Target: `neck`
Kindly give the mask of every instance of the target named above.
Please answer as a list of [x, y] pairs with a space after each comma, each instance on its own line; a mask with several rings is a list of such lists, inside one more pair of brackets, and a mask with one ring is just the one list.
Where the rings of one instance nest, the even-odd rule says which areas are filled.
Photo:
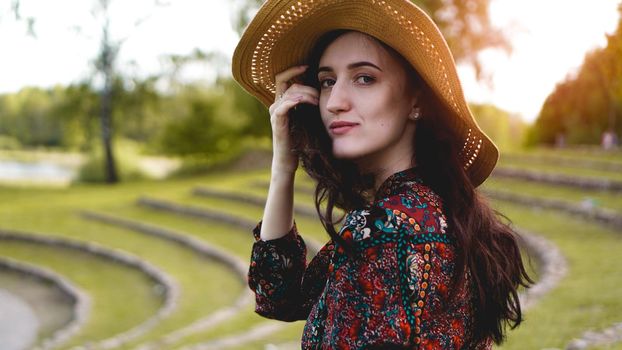
[[409, 154], [409, 155], [400, 157], [384, 163], [375, 165], [369, 164], [365, 164], [361, 162], [357, 163], [359, 170], [362, 174], [369, 174], [373, 176], [374, 182], [374, 193], [377, 191], [387, 178], [396, 173], [413, 167], [416, 165], [414, 161], [414, 154]]

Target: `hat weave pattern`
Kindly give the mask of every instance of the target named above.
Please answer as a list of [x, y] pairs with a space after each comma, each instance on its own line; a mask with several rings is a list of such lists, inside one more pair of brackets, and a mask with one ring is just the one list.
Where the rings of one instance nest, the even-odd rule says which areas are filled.
[[273, 103], [276, 90], [274, 78], [277, 73], [292, 66], [305, 63], [311, 49], [319, 37], [327, 32], [337, 29], [355, 30], [371, 35], [395, 49], [411, 64], [452, 115], [442, 116], [444, 125], [453, 129], [461, 139], [462, 147], [459, 153], [464, 167], [475, 186], [481, 184], [494, 168], [498, 158], [498, 149], [476, 123], [466, 103], [451, 53], [438, 28], [426, 13], [407, 0], [267, 0], [244, 33], [234, 54], [232, 67], [234, 77], [243, 87], [267, 106]]

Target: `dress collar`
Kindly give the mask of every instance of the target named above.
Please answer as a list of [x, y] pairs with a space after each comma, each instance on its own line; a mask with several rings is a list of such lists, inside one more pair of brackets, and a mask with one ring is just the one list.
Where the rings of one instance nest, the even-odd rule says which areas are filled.
[[422, 183], [422, 181], [418, 171], [417, 166], [404, 170], [398, 172], [393, 174], [386, 179], [381, 185], [377, 191], [375, 196], [377, 200], [395, 195], [403, 192], [403, 187], [412, 185], [413, 182]]

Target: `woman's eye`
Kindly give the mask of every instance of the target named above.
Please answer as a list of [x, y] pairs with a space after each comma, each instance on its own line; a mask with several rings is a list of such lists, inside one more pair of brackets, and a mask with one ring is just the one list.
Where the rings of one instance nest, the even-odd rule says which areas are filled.
[[320, 87], [322, 88], [326, 88], [330, 87], [335, 84], [333, 83], [336, 82], [332, 79], [322, 79], [324, 80], [320, 80]]
[[365, 85], [373, 83], [373, 82], [375, 79], [373, 77], [365, 75], [363, 75], [358, 77], [357, 76], [356, 80], [358, 83], [365, 84]]

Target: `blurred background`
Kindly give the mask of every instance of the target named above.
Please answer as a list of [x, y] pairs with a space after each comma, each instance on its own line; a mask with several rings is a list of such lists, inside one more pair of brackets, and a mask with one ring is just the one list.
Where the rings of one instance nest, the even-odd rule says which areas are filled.
[[[72, 349], [297, 349], [303, 322], [283, 323], [264, 320], [253, 313], [253, 299], [244, 283], [253, 238], [249, 233], [261, 216], [269, 175], [271, 141], [268, 111], [232, 81], [230, 60], [239, 36], [263, 0], [83, 0], [0, 0], [0, 305], [0, 349], [62, 348]], [[440, 26], [455, 57], [467, 100], [480, 126], [502, 150], [497, 169], [481, 188], [496, 209], [507, 216], [526, 238], [525, 257], [539, 286], [524, 294], [526, 323], [510, 333], [502, 349], [622, 349], [622, 152], [619, 139], [622, 134], [622, 3], [618, 0], [581, 1], [577, 0], [416, 0]], [[300, 173], [296, 190], [298, 223], [311, 252], [328, 239], [313, 213], [312, 182]]]

